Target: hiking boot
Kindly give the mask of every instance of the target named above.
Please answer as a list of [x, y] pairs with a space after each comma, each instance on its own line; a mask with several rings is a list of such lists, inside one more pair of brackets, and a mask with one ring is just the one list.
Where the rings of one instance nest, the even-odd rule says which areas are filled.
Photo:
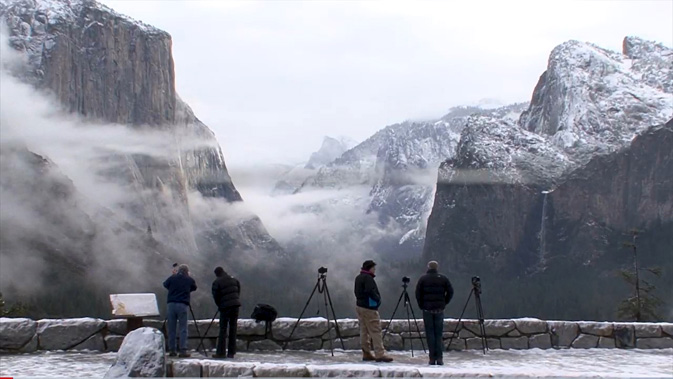
[[429, 365], [435, 365], [437, 364], [435, 360], [429, 360]]
[[234, 354], [227, 354], [226, 357], [230, 359], [233, 359], [234, 358]]
[[393, 358], [385, 355], [375, 359], [376, 362], [392, 362], [393, 360]]
[[177, 355], [178, 354], [174, 351], [170, 351], [168, 355], [170, 356], [168, 357], [176, 357]]
[[191, 357], [191, 354], [188, 352], [180, 352], [178, 355], [178, 357], [184, 358]]
[[372, 353], [368, 352], [364, 352], [363, 350], [363, 356], [362, 360], [365, 361], [374, 361], [376, 360], [375, 356]]
[[212, 358], [217, 359], [223, 359], [227, 357], [226, 355], [222, 354], [216, 354], [212, 355]]
[[442, 359], [438, 359], [436, 362], [437, 365], [444, 365], [444, 363]]

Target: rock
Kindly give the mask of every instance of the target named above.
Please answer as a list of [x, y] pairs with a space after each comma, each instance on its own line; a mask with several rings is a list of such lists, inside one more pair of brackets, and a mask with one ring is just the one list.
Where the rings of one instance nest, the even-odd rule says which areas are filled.
[[[508, 320], [485, 320], [484, 325], [486, 336], [495, 337], [500, 337], [505, 335], [511, 331], [515, 330], [515, 322]], [[479, 336], [481, 335], [479, 323], [476, 321], [466, 322], [463, 324], [465, 328], [469, 330], [476, 335]]]
[[[403, 338], [403, 346], [404, 346], [403, 350], [411, 350], [412, 348], [417, 351], [419, 350], [423, 350], [424, 347], [427, 351], [427, 340], [424, 338]], [[388, 349], [391, 350], [393, 349]]]
[[446, 340], [444, 343], [444, 350], [465, 350], [466, 348], [466, 344], [464, 339], [458, 338], [454, 338], [452, 339]]
[[390, 324], [388, 328], [388, 333], [399, 334], [403, 332], [410, 332], [409, 325], [411, 326], [411, 331], [416, 331], [416, 323], [421, 331], [425, 330], [424, 329], [424, 323], [422, 319], [417, 319], [415, 323], [413, 319], [410, 320], [410, 324], [406, 319], [394, 319]]
[[476, 337], [476, 335], [469, 330], [464, 328], [465, 329], [461, 329], [458, 334], [459, 338], [465, 339], [470, 338]]
[[263, 336], [265, 333], [265, 322], [261, 322], [257, 323], [254, 319], [239, 319], [237, 322], [237, 335], [242, 336]]
[[209, 350], [216, 348], [217, 338], [203, 338], [203, 346], [199, 347], [201, 339], [197, 338], [188, 338], [187, 345], [187, 350], [196, 350], [203, 351], [203, 349]]
[[106, 326], [109, 333], [119, 335], [126, 335], [127, 329], [127, 321], [124, 319], [116, 319], [112, 320], [107, 320], [106, 322]]
[[604, 337], [599, 337], [598, 347], [601, 348], [616, 348], [615, 341], [613, 338]]
[[581, 333], [604, 337], [611, 336], [613, 332], [613, 324], [608, 322], [587, 322], [583, 321], [578, 323]]
[[635, 333], [633, 324], [626, 324], [614, 323], [614, 330], [615, 344], [617, 348], [631, 348], [635, 347]]
[[[207, 330], [207, 333], [206, 337], [218, 337], [219, 331], [219, 319], [215, 319], [211, 326], [210, 320], [197, 320], [196, 324], [192, 319], [188, 323], [188, 336], [191, 340], [191, 338], [203, 337]], [[197, 331], [197, 324], [198, 326], [198, 334]]]
[[[466, 344], [466, 349], [471, 350], [481, 350], [483, 347], [482, 342], [482, 338], [476, 337], [474, 338], [469, 338], [465, 340]], [[485, 340], [484, 343], [485, 341], [487, 345], [487, 343]]]
[[664, 333], [672, 337], [673, 337], [673, 323], [661, 323], [660, 325], [662, 329], [663, 333]]
[[524, 334], [534, 334], [543, 333], [547, 332], [547, 322], [537, 319], [514, 319], [513, 322], [515, 323], [516, 329], [520, 332]]
[[84, 350], [91, 351], [106, 352], [105, 346], [105, 342], [103, 337], [101, 333], [97, 333], [83, 342], [75, 346], [70, 350], [77, 350], [81, 351]]
[[130, 377], [162, 377], [166, 375], [165, 342], [164, 337], [162, 333], [156, 329], [147, 327], [142, 327], [131, 332], [125, 337], [117, 355], [116, 361], [108, 371], [105, 376], [107, 378]]
[[170, 364], [173, 377], [189, 377], [193, 378], [202, 377], [202, 369], [200, 361], [190, 360], [175, 360]]
[[342, 338], [359, 336], [360, 333], [359, 322], [357, 319], [339, 319], [338, 324], [339, 328]]
[[247, 340], [237, 339], [237, 344], [236, 342], [237, 350], [238, 351], [247, 351], [248, 349], [248, 342]]
[[37, 330], [37, 323], [31, 319], [23, 318], [0, 318], [0, 349], [15, 349], [17, 350], [28, 344], [36, 334]]
[[530, 336], [529, 339], [529, 348], [549, 349], [552, 348], [551, 340], [551, 336], [548, 334], [535, 334], [537, 335]]
[[380, 372], [378, 367], [374, 365], [360, 364], [352, 364], [347, 366], [341, 365], [308, 365], [307, 367], [310, 377], [368, 377], [368, 378], [380, 376]]
[[662, 330], [660, 325], [653, 323], [634, 323], [635, 334], [636, 338], [647, 338], [662, 337]]
[[445, 319], [443, 323], [443, 330], [453, 332], [457, 330], [455, 329], [460, 329], [459, 325], [463, 326], [462, 325], [462, 322], [458, 324], [458, 320], [454, 319]]
[[404, 341], [402, 337], [398, 334], [395, 334], [387, 333], [383, 340], [384, 346], [387, 350], [404, 350]]
[[586, 334], [581, 334], [572, 342], [571, 347], [576, 348], [596, 348], [598, 345], [599, 338], [600, 337]]
[[255, 365], [254, 363], [236, 362], [214, 361], [202, 361], [202, 377], [252, 377]]
[[[328, 328], [327, 320], [325, 318], [318, 317], [314, 318], [301, 319], [296, 329], [292, 335], [292, 340], [320, 337], [327, 332]], [[273, 338], [280, 341], [284, 341], [288, 339], [296, 323], [296, 319], [284, 318], [280, 318], [272, 323], [272, 332]]]
[[507, 334], [508, 337], [520, 337], [522, 335], [519, 331], [515, 329]]
[[[360, 338], [358, 337], [353, 337], [349, 338], [345, 338], [343, 339], [344, 345], [345, 350], [359, 350], [361, 349], [361, 345]], [[339, 339], [335, 339], [333, 342], [335, 347], [341, 348], [341, 343]]]
[[488, 338], [487, 341], [487, 345], [488, 349], [501, 349], [501, 343], [500, 339], [496, 338]]
[[658, 349], [673, 348], [673, 338], [667, 337], [661, 337], [659, 338], [638, 338], [636, 341], [636, 347], [640, 349]]
[[[17, 351], [20, 353], [32, 353], [37, 351], [39, 346], [39, 340], [37, 334], [35, 334], [27, 344], [26, 344]], [[0, 351], [2, 351], [1, 348]]]
[[256, 365], [253, 370], [255, 377], [274, 377], [278, 378], [293, 377], [307, 377], [309, 374], [307, 367], [303, 364], [263, 364]]
[[108, 335], [104, 337], [104, 339], [106, 347], [106, 351], [111, 352], [117, 352], [121, 346], [122, 343], [124, 338], [123, 336], [115, 335]]
[[89, 318], [81, 318], [77, 319], [57, 319], [39, 320], [37, 323], [37, 332], [39, 339], [39, 348], [42, 350], [67, 350], [79, 344], [105, 328], [106, 324], [104, 320]]
[[523, 336], [514, 338], [508, 337], [504, 337], [500, 339], [501, 343], [502, 349], [528, 349], [529, 347], [528, 337]]
[[407, 367], [401, 366], [393, 367], [381, 366], [379, 368], [381, 377], [402, 377], [406, 378], [411, 377], [422, 377], [418, 369], [411, 367]]
[[157, 319], [143, 319], [143, 327], [149, 327], [154, 328], [158, 330], [163, 331], [165, 327], [165, 320]]
[[[285, 348], [291, 350], [307, 350], [312, 351], [319, 350], [323, 345], [322, 339], [318, 338], [308, 338], [310, 339], [305, 339], [288, 342]], [[325, 343], [325, 348], [329, 348], [329, 341]], [[332, 345], [336, 348], [340, 347], [340, 343]]]
[[551, 332], [552, 346], [557, 347], [570, 347], [572, 343], [579, 334], [579, 328], [577, 324], [572, 322], [556, 321], [547, 322], [549, 329]]
[[250, 341], [249, 343], [248, 350], [274, 351], [282, 350], [281, 346], [279, 345], [275, 342], [271, 340], [265, 339], [266, 340]]

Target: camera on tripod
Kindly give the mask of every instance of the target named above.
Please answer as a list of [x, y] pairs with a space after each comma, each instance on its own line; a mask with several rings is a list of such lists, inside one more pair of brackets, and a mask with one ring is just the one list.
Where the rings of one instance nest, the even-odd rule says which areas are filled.
[[328, 269], [326, 267], [322, 266], [318, 269], [319, 274], [324, 274], [328, 272]]
[[480, 277], [476, 276], [473, 276], [471, 279], [472, 284], [475, 291], [477, 295], [480, 295], [481, 293], [481, 284]]
[[410, 278], [406, 276], [405, 275], [402, 279], [402, 281], [404, 284], [408, 284], [410, 282]]

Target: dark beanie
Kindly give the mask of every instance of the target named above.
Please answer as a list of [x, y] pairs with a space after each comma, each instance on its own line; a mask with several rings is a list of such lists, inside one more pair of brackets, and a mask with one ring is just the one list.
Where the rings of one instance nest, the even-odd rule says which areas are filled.
[[219, 277], [220, 276], [224, 274], [224, 270], [223, 268], [218, 266], [219, 267], [216, 267], [214, 271], [215, 275]]
[[372, 267], [376, 266], [376, 263], [372, 260], [366, 260], [362, 265], [362, 269], [366, 270], [370, 270]]

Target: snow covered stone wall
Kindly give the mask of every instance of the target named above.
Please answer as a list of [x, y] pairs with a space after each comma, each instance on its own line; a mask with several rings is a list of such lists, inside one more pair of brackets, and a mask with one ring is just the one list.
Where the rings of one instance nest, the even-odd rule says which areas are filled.
[[[528, 318], [524, 319], [485, 320], [486, 343], [490, 349], [615, 348], [637, 348], [642, 349], [673, 348], [673, 323], [641, 323], [574, 321], [549, 321]], [[33, 352], [39, 350], [118, 351], [126, 331], [126, 320], [105, 320], [90, 318], [33, 320], [22, 318], [0, 318], [0, 353]], [[336, 334], [333, 321], [328, 334], [326, 319], [320, 318], [302, 319], [292, 335], [296, 319], [290, 318], [280, 318], [273, 323], [271, 333], [265, 336], [263, 323], [248, 319], [240, 319], [238, 323], [238, 350], [243, 351], [312, 350], [341, 348], [341, 343]], [[481, 349], [480, 327], [476, 320], [445, 319], [444, 324], [444, 346], [453, 350]], [[398, 350], [421, 349], [420, 337], [425, 338], [423, 320], [418, 320], [419, 334], [413, 321], [410, 329], [406, 320], [394, 320], [390, 325], [386, 319], [382, 326], [388, 330], [384, 340], [387, 350]], [[210, 320], [198, 320], [198, 335], [195, 322], [190, 322], [188, 347], [196, 349], [200, 341], [198, 336], [205, 334], [204, 345], [206, 349], [214, 349], [218, 332], [217, 319], [209, 329]], [[338, 325], [346, 350], [360, 350], [358, 321], [354, 319], [339, 319]], [[163, 320], [144, 320], [144, 326], [163, 330]]]

